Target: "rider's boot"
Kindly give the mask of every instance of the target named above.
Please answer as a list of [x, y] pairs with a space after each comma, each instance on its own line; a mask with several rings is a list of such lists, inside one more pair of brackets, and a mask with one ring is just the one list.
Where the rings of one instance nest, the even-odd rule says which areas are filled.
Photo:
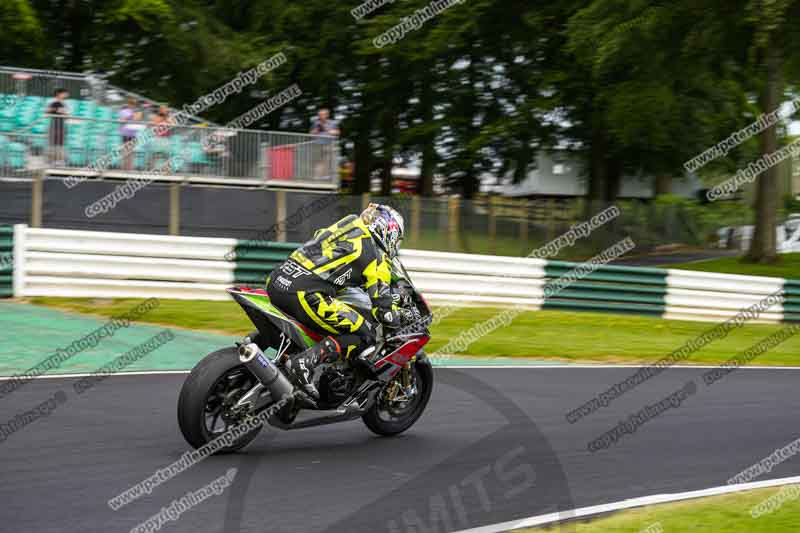
[[300, 385], [302, 390], [309, 398], [314, 408], [319, 398], [319, 393], [312, 379], [314, 368], [319, 364], [325, 362], [333, 362], [340, 356], [341, 352], [340, 346], [333, 337], [327, 336], [318, 343], [302, 352], [290, 356], [287, 365]]

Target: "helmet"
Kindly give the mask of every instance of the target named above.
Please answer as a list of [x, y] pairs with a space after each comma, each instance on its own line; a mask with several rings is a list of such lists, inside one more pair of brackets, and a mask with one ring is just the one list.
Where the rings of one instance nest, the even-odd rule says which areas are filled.
[[381, 248], [392, 258], [396, 257], [402, 240], [404, 235], [404, 220], [401, 214], [391, 207], [379, 204], [372, 203], [361, 213], [361, 218], [368, 227], [371, 234]]

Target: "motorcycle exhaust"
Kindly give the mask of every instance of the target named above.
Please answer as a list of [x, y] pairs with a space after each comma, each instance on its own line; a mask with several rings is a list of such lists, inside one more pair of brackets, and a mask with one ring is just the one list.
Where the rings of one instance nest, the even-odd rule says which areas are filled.
[[270, 361], [263, 353], [256, 343], [250, 342], [251, 343], [239, 345], [239, 359], [257, 378], [270, 392], [273, 399], [277, 401], [292, 393], [294, 389], [293, 385], [289, 381], [280, 371], [275, 364]]

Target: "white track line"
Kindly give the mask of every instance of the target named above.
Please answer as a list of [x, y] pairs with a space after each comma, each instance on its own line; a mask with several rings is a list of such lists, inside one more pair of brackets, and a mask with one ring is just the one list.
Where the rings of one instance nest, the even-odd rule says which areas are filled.
[[[467, 370], [476, 369], [526, 369], [530, 370], [551, 369], [607, 369], [642, 368], [642, 365], [578, 365], [562, 364], [500, 365], [435, 365], [435, 367]], [[188, 374], [191, 370], [155, 370], [149, 371], [120, 372], [109, 374], [104, 374], [104, 377], [127, 376], [137, 376], [183, 374]], [[96, 375], [93, 373], [70, 373], [66, 374], [48, 374], [32, 377], [25, 379], [53, 379], [86, 377]], [[736, 370], [800, 370], [800, 366], [742, 366]], [[691, 366], [685, 365], [669, 367], [665, 370], [715, 369], [721, 367], [713, 365], [703, 365]], [[0, 381], [14, 379], [22, 376], [0, 376]]]
[[[184, 374], [189, 374], [190, 370], [157, 370], [155, 371], [144, 371], [120, 372], [108, 374], [104, 374], [103, 377], [132, 376], [155, 375]], [[97, 375], [94, 373], [71, 373], [69, 374], [61, 374], [43, 375], [26, 378], [27, 379], [58, 379], [87, 377]], [[0, 376], [0, 381], [14, 379], [22, 376]]]
[[748, 490], [800, 483], [800, 476], [790, 477], [718, 487], [681, 493], [655, 495], [629, 499], [612, 503], [580, 508], [569, 511], [546, 514], [459, 531], [454, 533], [497, 533], [551, 524], [566, 520], [589, 517], [596, 515], [650, 505], [667, 503], [720, 495]]

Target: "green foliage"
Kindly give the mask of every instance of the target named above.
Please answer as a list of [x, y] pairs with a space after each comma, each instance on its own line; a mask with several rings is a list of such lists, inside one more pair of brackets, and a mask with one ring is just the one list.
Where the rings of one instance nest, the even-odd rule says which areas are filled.
[[[567, 147], [585, 160], [591, 198], [612, 202], [618, 194], [622, 174], [681, 178], [684, 162], [756, 119], [765, 110], [757, 97], [764, 84], [763, 56], [770, 47], [783, 49], [787, 89], [792, 88], [800, 69], [796, 21], [800, 6], [795, 0], [679, 0], [667, 4], [645, 0], [605, 0], [546, 2], [539, 0], [472, 0], [454, 4], [392, 44], [376, 49], [374, 39], [430, 4], [429, 0], [392, 1], [357, 21], [350, 12], [360, 2], [338, 3], [327, 0], [87, 0], [57, 3], [46, 0], [6, 0], [0, 4], [0, 64], [108, 72], [114, 83], [178, 106], [192, 101], [281, 50], [290, 62], [207, 112], [207, 118], [225, 123], [261, 102], [249, 93], [254, 89], [274, 94], [297, 82], [304, 95], [252, 126], [272, 129], [307, 130], [313, 112], [320, 106], [331, 107], [342, 122], [345, 155], [355, 163], [357, 193], [366, 189], [371, 176], [388, 172], [396, 160], [420, 164], [428, 181], [434, 173], [450, 178], [455, 190], [472, 197], [482, 175], [509, 176], [520, 182], [535, 166], [537, 152], [555, 146]], [[754, 137], [702, 169], [700, 174], [729, 174], [760, 155], [759, 139]]]
[[785, 195], [783, 199], [784, 209], [788, 214], [795, 213], [800, 213], [800, 199], [793, 195]]
[[42, 26], [35, 10], [28, 0], [3, 0], [0, 4], [0, 57], [5, 56], [9, 58], [13, 57], [17, 62], [22, 61], [32, 65], [39, 65], [44, 55], [44, 38]]

